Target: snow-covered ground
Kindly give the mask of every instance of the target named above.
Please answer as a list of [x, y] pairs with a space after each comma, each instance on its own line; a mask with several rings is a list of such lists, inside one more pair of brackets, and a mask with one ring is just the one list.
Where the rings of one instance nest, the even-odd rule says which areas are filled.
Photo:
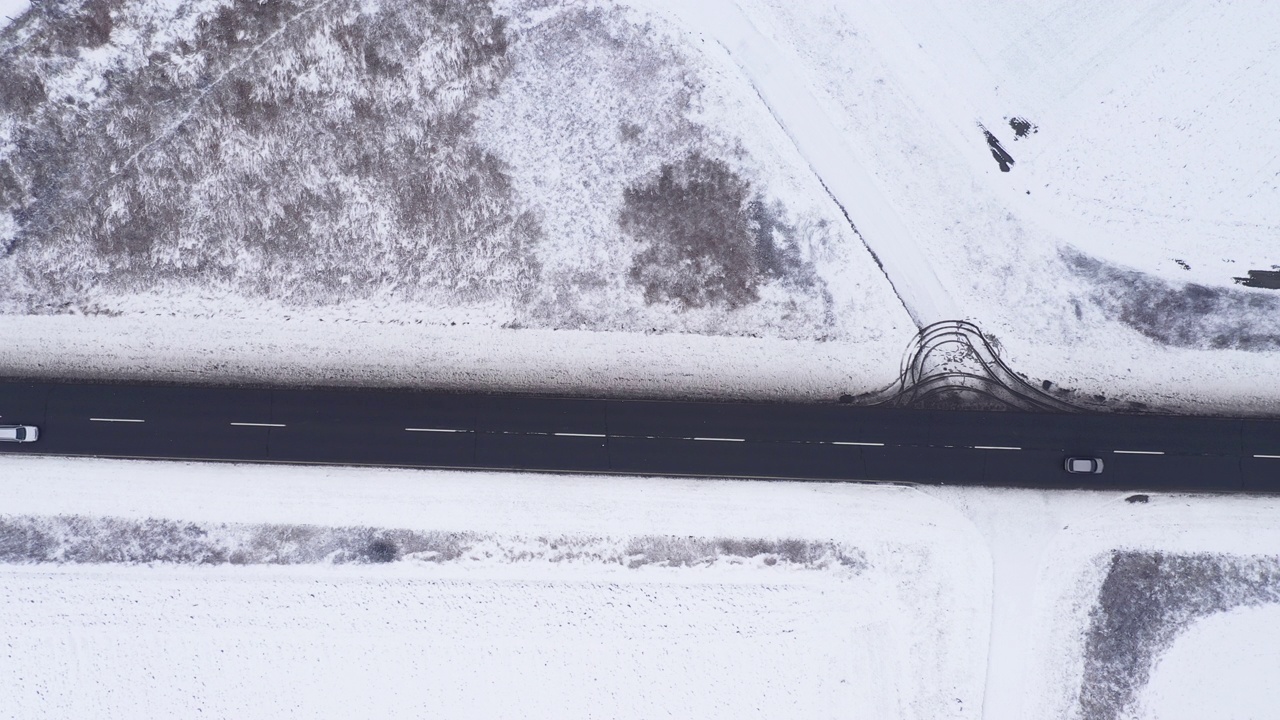
[[[804, 79], [844, 138], [855, 139], [854, 150], [965, 317], [1000, 339], [1008, 362], [1019, 371], [1091, 394], [1122, 396], [1173, 410], [1212, 411], [1238, 404], [1276, 408], [1280, 395], [1254, 378], [1280, 373], [1280, 293], [1235, 285], [1247, 269], [1272, 270], [1280, 261], [1275, 240], [1280, 221], [1274, 212], [1279, 144], [1261, 115], [1249, 110], [1275, 94], [1277, 62], [1274, 47], [1275, 7], [1248, 2], [1227, 7], [1192, 3], [1028, 3], [1000, 0], [972, 3], [742, 0], [738, 2], [777, 53], [765, 59]], [[981, 128], [987, 128], [1016, 161], [1006, 174], [995, 163]], [[710, 23], [693, 33], [723, 42], [732, 58], [734, 39]]]
[[[396, 319], [379, 322], [357, 312], [350, 316], [287, 309], [278, 319], [226, 316], [198, 319], [139, 314], [114, 317], [68, 315], [0, 317], [0, 375], [171, 382], [410, 386], [464, 390], [480, 388], [576, 395], [600, 395], [638, 397], [680, 397], [831, 401], [842, 395], [881, 390], [897, 377], [903, 348], [885, 338], [866, 344], [684, 334], [601, 333], [592, 331], [531, 329], [516, 331], [488, 327], [462, 312], [444, 315], [399, 307], [387, 312]], [[879, 352], [871, 358], [866, 354], [873, 346]]]
[[1270, 498], [1036, 492], [878, 485], [776, 483], [6, 457], [0, 463], [0, 649], [0, 690], [10, 717], [193, 715], [248, 717], [436, 714], [494, 717], [819, 717], [1112, 719], [1189, 717], [1264, 718], [1280, 699], [1266, 668], [1275, 668], [1280, 577], [1280, 503]]
[[1132, 715], [1143, 720], [1188, 720], [1211, 717], [1244, 720], [1271, 716], [1280, 701], [1280, 644], [1276, 629], [1280, 627], [1280, 605], [1270, 604], [1223, 612], [1196, 622], [1180, 636], [1158, 661]]
[[[367, 713], [485, 717], [847, 717], [960, 718], [980, 715], [989, 572], [972, 526], [928, 497], [905, 488], [453, 473], [6, 458], [1, 465], [5, 558], [0, 595], [0, 679], [7, 712], [22, 717], [175, 715], [341, 717]], [[295, 539], [318, 527], [353, 526], [477, 534], [482, 539], [456, 555], [410, 554], [388, 563], [212, 564], [21, 563], [22, 539], [64, 516], [115, 518], [116, 529], [151, 518], [172, 518], [220, 533], [226, 524], [271, 524], [282, 548], [281, 522], [290, 524]], [[147, 532], [121, 532], [114, 544], [102, 528], [94, 547], [137, 552]], [[71, 519], [36, 543], [46, 548], [90, 531]], [[840, 552], [771, 551], [781, 539], [788, 548], [837, 547]], [[708, 558], [686, 552], [688, 547], [716, 547]], [[187, 540], [207, 537], [187, 529]]]
[[[43, 20], [12, 28], [11, 118], [0, 117], [0, 156], [11, 157], [20, 189], [0, 212], [0, 241], [14, 245], [0, 264], [0, 333], [23, 338], [6, 351], [5, 373], [55, 376], [98, 337], [117, 355], [148, 358], [129, 371], [116, 360], [88, 360], [98, 374], [134, 377], [154, 372], [215, 382], [315, 378], [315, 357], [337, 358], [342, 382], [454, 386], [460, 377], [494, 388], [816, 399], [887, 386], [916, 325], [936, 320], [970, 319], [998, 339], [1007, 363], [1030, 378], [1112, 401], [1183, 412], [1276, 413], [1280, 385], [1253, 380], [1280, 372], [1280, 291], [1235, 284], [1250, 271], [1276, 267], [1278, 144], [1264, 102], [1277, 93], [1276, 8], [1269, 4], [944, 2], [717, 0], [692, 4], [658, 0], [477, 2], [468, 18], [505, 17], [447, 41], [457, 29], [394, 1], [375, 14], [336, 0], [284, 21], [203, 2], [125, 3], [79, 42], [102, 43], [74, 54], [61, 38], [37, 55]], [[539, 348], [546, 365], [598, 367], [599, 348], [611, 347], [610, 370], [531, 386], [522, 348]], [[721, 379], [702, 338], [763, 340], [749, 355], [758, 372], [730, 368]], [[433, 334], [427, 358], [400, 328], [407, 322], [487, 331]], [[403, 164], [404, 153], [351, 155], [353, 136], [383, 146], [425, 148], [420, 165]], [[85, 146], [43, 156], [24, 150], [65, 134]], [[165, 97], [175, 110], [141, 115], [130, 94]], [[379, 68], [409, 68], [428, 95], [407, 91]], [[432, 50], [402, 40], [403, 21], [427, 29]], [[159, 336], [202, 338], [151, 358]], [[73, 190], [38, 178], [51, 170], [87, 186]], [[570, 342], [543, 341], [545, 330], [590, 332]], [[799, 356], [807, 363], [797, 380], [774, 383]], [[697, 230], [713, 214], [727, 241]], [[378, 363], [361, 362], [352, 348], [378, 348]], [[403, 100], [423, 122], [397, 124]], [[100, 81], [109, 65], [130, 83]], [[476, 355], [492, 356], [483, 373], [472, 372]], [[1001, 172], [989, 142], [1011, 159]], [[619, 388], [613, 376], [646, 378]]]
[[[1272, 100], [1280, 93], [1279, 6], [1259, 0], [1235, 3], [816, 0], [476, 1], [459, 17], [424, 16], [421, 3], [262, 4], [176, 1], [78, 4], [7, 30], [0, 43], [0, 375], [231, 382], [371, 384], [595, 394], [824, 400], [888, 386], [917, 324], [968, 318], [992, 335], [1015, 370], [1081, 393], [1177, 411], [1278, 414], [1280, 291], [1236, 284], [1249, 270], [1280, 270], [1280, 150]], [[0, 714], [17, 717], [444, 715], [498, 717], [866, 717], [1102, 720], [1191, 717], [1266, 718], [1279, 706], [1280, 503], [1273, 499], [1077, 493], [3, 458], [0, 478]], [[0, 0], [0, 29], [28, 3]]]

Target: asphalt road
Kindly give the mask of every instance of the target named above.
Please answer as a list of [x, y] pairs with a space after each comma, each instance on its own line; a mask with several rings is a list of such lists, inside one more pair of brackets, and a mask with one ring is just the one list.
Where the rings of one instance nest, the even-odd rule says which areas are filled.
[[[607, 400], [342, 389], [297, 390], [0, 382], [0, 424], [39, 425], [41, 438], [30, 444], [0, 443], [0, 453], [333, 464], [850, 481], [888, 481], [965, 485], [1280, 492], [1280, 422], [1218, 418], [899, 410], [848, 406]], [[1106, 467], [1102, 475], [1069, 475], [1061, 465], [1071, 455], [1102, 457]]]

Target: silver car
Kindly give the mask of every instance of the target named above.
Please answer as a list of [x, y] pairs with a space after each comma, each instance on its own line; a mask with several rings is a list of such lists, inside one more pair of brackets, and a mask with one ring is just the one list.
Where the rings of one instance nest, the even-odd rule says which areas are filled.
[[16, 425], [0, 425], [0, 442], [33, 442], [37, 440], [39, 435], [38, 428], [34, 426]]

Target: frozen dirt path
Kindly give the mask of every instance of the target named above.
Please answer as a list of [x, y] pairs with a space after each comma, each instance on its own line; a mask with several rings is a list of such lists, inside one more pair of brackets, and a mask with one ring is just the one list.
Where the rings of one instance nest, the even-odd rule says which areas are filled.
[[732, 0], [689, 3], [676, 0], [645, 0], [645, 4], [676, 18], [691, 32], [712, 40], [726, 51], [731, 62], [742, 72], [861, 237], [883, 271], [917, 327], [923, 327], [938, 321], [960, 319], [962, 314], [875, 179], [865, 168], [801, 77], [790, 68], [793, 63], [771, 40], [764, 36]]

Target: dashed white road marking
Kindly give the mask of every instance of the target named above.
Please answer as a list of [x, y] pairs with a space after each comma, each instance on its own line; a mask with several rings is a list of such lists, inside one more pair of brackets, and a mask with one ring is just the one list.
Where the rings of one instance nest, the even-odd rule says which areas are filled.
[[854, 446], [882, 447], [886, 444], [878, 442], [865, 442], [843, 441], [833, 441], [829, 444], [839, 445]]
[[88, 420], [98, 422], [108, 422], [131, 423], [143, 423], [146, 421], [142, 419], [118, 418], [104, 418], [92, 417]]
[[1113, 450], [1112, 452], [1116, 454], [1152, 455], [1163, 455], [1166, 453], [1162, 451], [1151, 451], [1129, 450]]
[[1256, 454], [1252, 456], [1255, 458], [1276, 459], [1280, 459], [1280, 455]]
[[404, 430], [410, 432], [423, 432], [446, 433], [463, 433], [469, 431], [457, 429], [429, 428], [406, 427]]
[[988, 450], [1011, 450], [1015, 451], [1022, 450], [1022, 447], [1004, 446], [973, 446], [973, 449]]
[[557, 432], [552, 434], [556, 436], [567, 437], [601, 438], [608, 437], [604, 434], [585, 433]]
[[725, 442], [745, 442], [745, 439], [741, 438], [732, 438], [710, 437], [694, 437], [693, 440], [698, 441]]
[[241, 422], [232, 422], [228, 424], [233, 426], [254, 427], [266, 427], [270, 428], [281, 427], [286, 427], [286, 424], [276, 423], [263, 423]]

